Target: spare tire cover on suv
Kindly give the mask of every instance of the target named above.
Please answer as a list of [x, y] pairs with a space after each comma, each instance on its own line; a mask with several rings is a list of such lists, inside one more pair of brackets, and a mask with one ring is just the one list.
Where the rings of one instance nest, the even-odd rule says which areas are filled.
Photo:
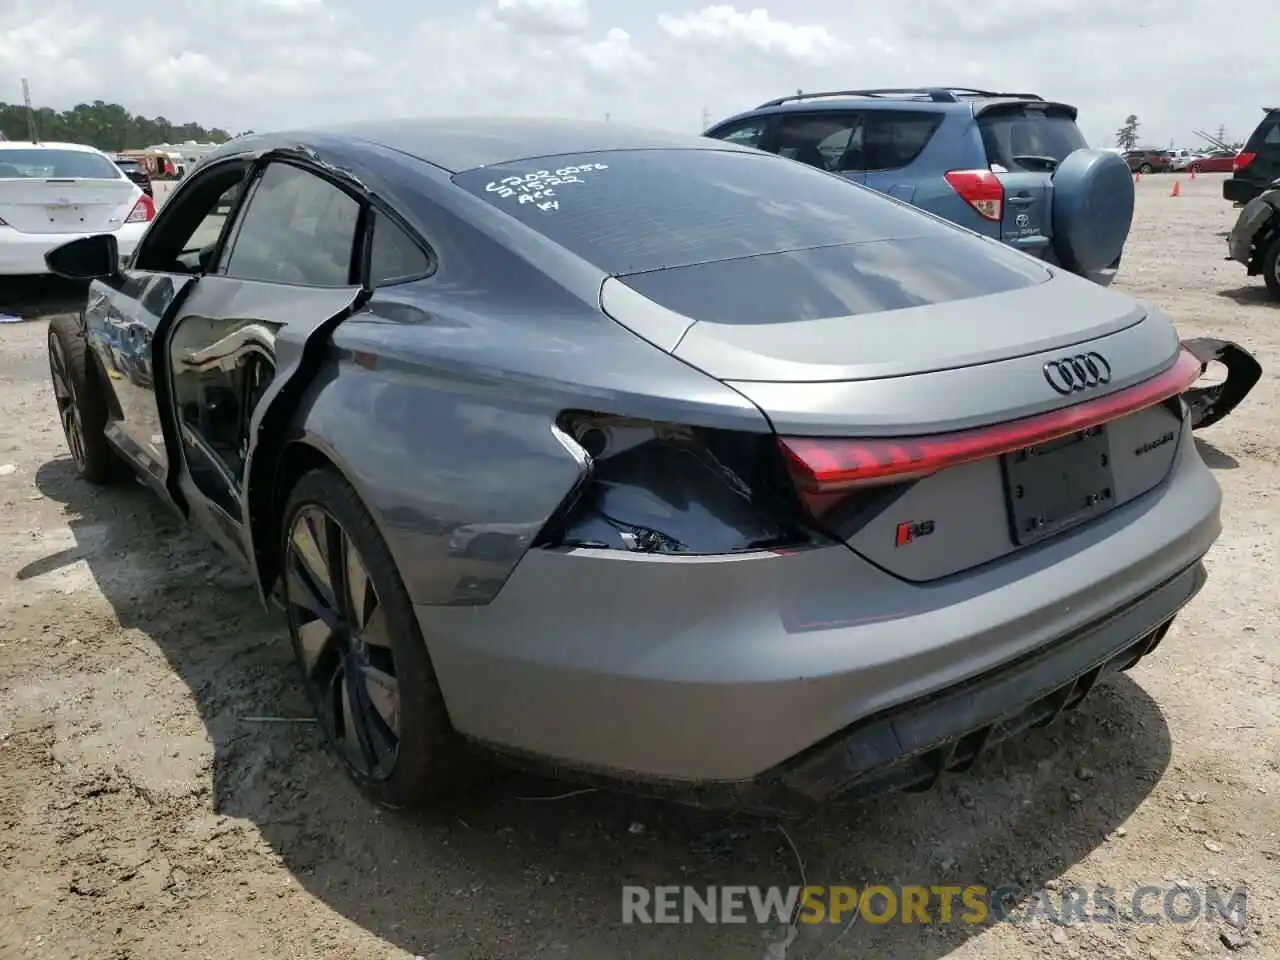
[[1079, 149], [1065, 157], [1053, 173], [1053, 220], [1054, 246], [1062, 265], [1076, 273], [1091, 273], [1111, 266], [1120, 257], [1132, 222], [1135, 193], [1132, 174], [1125, 160], [1119, 154], [1095, 149]]

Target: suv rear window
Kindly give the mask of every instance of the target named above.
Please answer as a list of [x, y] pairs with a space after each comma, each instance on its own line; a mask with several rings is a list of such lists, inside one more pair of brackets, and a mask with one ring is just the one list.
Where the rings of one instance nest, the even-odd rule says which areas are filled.
[[[955, 228], [893, 203], [838, 176], [762, 153], [710, 149], [656, 150], [615, 151], [536, 158], [475, 169], [455, 175], [452, 181], [609, 274], [618, 275], [801, 249], [893, 238], [953, 236]], [[973, 244], [987, 250], [982, 241], [966, 237]]]
[[1068, 113], [1040, 107], [1019, 106], [988, 112], [978, 117], [989, 164], [1001, 165], [1008, 170], [1039, 171], [1051, 170], [1071, 153], [1089, 145], [1074, 120]]
[[1255, 153], [1263, 152], [1264, 147], [1268, 152], [1280, 153], [1280, 111], [1271, 111], [1253, 132], [1243, 150]]
[[99, 154], [80, 151], [36, 147], [0, 150], [0, 179], [20, 179], [24, 178], [43, 179], [61, 178], [68, 179], [102, 179], [119, 180], [121, 175], [115, 164]]

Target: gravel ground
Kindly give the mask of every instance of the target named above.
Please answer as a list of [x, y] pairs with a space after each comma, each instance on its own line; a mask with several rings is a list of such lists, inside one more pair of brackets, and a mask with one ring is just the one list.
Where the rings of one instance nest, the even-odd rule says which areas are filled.
[[[1138, 886], [1249, 887], [1248, 916], [1154, 923], [1052, 924], [802, 926], [786, 957], [962, 958], [1280, 956], [1280, 677], [1277, 519], [1280, 457], [1275, 369], [1280, 368], [1280, 310], [1222, 254], [1234, 210], [1220, 198], [1221, 176], [1182, 180], [1182, 197], [1170, 198], [1171, 176], [1140, 182], [1137, 219], [1119, 285], [1168, 309], [1186, 335], [1208, 334], [1237, 340], [1256, 352], [1269, 374], [1243, 408], [1202, 437], [1202, 450], [1225, 490], [1225, 533], [1208, 560], [1211, 580], [1151, 660], [1101, 688], [1076, 716], [1017, 742], [930, 794], [831, 809], [820, 817], [778, 825], [747, 817], [709, 814], [598, 792], [557, 799], [569, 786], [513, 775], [499, 777], [452, 808], [413, 818], [378, 812], [348, 786], [308, 722], [279, 722], [307, 715], [279, 617], [259, 610], [243, 577], [200, 538], [183, 531], [142, 488], [100, 492], [73, 480], [48, 385], [43, 322], [0, 326], [0, 836], [0, 958], [402, 958], [761, 958], [780, 929], [754, 925], [621, 926], [619, 884], [832, 884], [905, 883], [1115, 887], [1122, 902]], [[28, 314], [55, 309], [47, 289], [27, 297]]]

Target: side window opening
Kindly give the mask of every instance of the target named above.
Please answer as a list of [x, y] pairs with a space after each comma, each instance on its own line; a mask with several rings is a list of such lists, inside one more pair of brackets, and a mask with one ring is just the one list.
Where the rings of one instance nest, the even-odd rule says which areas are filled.
[[767, 119], [761, 118], [746, 121], [730, 127], [716, 133], [713, 138], [738, 145], [756, 148], [761, 144], [768, 123]]
[[161, 210], [158, 221], [147, 234], [132, 262], [133, 268], [167, 273], [194, 274], [206, 272], [211, 268], [215, 247], [231, 207], [241, 187], [248, 165], [247, 161], [229, 163], [204, 173], [184, 191], [182, 197], [169, 201]]
[[350, 285], [352, 255], [361, 203], [333, 184], [292, 164], [277, 162], [267, 166], [240, 218], [233, 244], [224, 252], [221, 273], [239, 279], [333, 287]]
[[941, 125], [944, 115], [935, 111], [900, 111], [884, 110], [868, 112], [863, 150], [864, 169], [871, 171], [896, 170], [912, 164], [923, 151]]
[[776, 137], [777, 153], [782, 156], [830, 172], [861, 169], [862, 114], [852, 112], [843, 114], [801, 115], [787, 116], [779, 122]]
[[421, 277], [431, 272], [434, 266], [433, 258], [391, 218], [375, 210], [373, 214], [370, 254], [370, 282], [376, 288], [400, 281]]

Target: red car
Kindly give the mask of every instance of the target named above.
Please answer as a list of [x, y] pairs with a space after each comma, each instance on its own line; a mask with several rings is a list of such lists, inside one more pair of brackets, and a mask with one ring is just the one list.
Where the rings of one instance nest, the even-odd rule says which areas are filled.
[[1209, 172], [1231, 172], [1237, 155], [1237, 151], [1231, 150], [1218, 150], [1198, 159], [1189, 164], [1188, 169], [1196, 173]]

